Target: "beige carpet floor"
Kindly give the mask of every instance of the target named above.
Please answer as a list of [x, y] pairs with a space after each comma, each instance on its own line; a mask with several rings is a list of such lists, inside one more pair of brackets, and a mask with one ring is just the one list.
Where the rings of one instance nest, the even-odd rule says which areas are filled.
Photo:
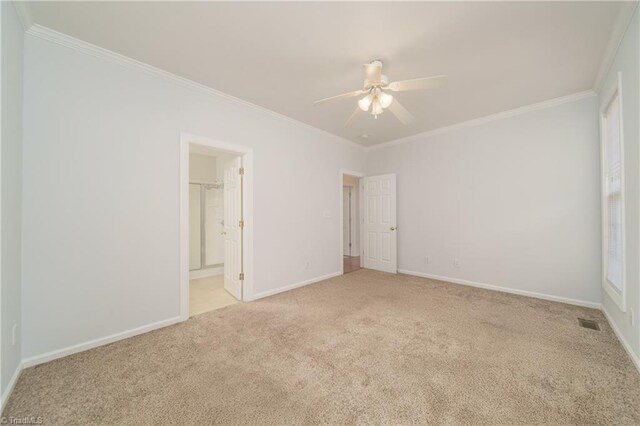
[[[360, 270], [353, 273], [250, 303], [240, 303], [191, 318], [186, 322], [25, 370], [3, 414], [16, 417], [43, 416], [45, 424], [412, 424], [640, 424], [640, 377], [599, 311], [540, 300], [413, 277]], [[604, 331], [594, 331], [578, 327], [577, 317], [598, 320]]]

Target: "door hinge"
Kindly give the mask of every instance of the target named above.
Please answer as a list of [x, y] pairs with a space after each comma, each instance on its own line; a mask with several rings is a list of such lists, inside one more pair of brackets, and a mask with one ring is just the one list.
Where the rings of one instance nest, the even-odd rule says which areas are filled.
[[239, 175], [243, 176], [244, 174], [244, 168], [242, 167], [240, 168], [239, 169]]
[[244, 220], [240, 220], [239, 223], [239, 228], [242, 229], [244, 228]]
[[349, 243], [349, 247], [351, 248], [352, 247], [352, 243]]
[[239, 275], [239, 280], [244, 280], [245, 278], [245, 276], [243, 272], [242, 271]]

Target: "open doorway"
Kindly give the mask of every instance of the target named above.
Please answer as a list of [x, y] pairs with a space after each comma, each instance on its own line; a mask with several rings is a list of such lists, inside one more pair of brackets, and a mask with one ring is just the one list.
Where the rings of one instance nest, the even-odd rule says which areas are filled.
[[237, 183], [233, 171], [229, 173], [230, 168], [235, 169], [241, 160], [238, 155], [195, 144], [189, 144], [189, 315], [193, 316], [239, 302], [241, 295], [236, 283], [225, 279], [224, 269], [229, 257], [225, 251], [228, 245], [226, 235], [234, 230], [229, 228], [230, 217], [226, 217], [228, 211], [238, 209], [229, 205], [239, 201], [228, 195]]
[[341, 172], [341, 206], [342, 204], [341, 216], [342, 230], [341, 235], [343, 271], [344, 274], [352, 272], [362, 268], [361, 226], [361, 199], [360, 178], [359, 174], [351, 174], [354, 172]]
[[190, 135], [183, 134], [181, 140], [181, 266], [180, 316], [182, 320], [249, 299], [245, 289], [245, 275], [249, 265], [247, 254], [251, 246], [246, 244], [250, 240], [247, 226], [249, 222], [245, 216], [251, 209], [251, 204], [246, 202], [249, 194], [248, 167], [251, 163], [251, 150]]
[[397, 273], [397, 233], [398, 227], [396, 221], [396, 174], [390, 174], [364, 177], [361, 173], [344, 170], [340, 170], [339, 174], [340, 210], [339, 220], [341, 267], [343, 274], [349, 273], [364, 268], [393, 273]]

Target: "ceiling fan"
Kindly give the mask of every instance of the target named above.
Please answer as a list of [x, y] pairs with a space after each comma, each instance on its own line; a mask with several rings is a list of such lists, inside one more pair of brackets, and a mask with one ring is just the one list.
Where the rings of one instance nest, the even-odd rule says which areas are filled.
[[357, 108], [346, 122], [344, 127], [349, 127], [361, 114], [370, 110], [375, 119], [387, 108], [405, 125], [410, 123], [414, 118], [393, 96], [385, 91], [397, 92], [402, 91], [431, 89], [445, 86], [448, 77], [443, 75], [393, 82], [389, 83], [388, 77], [382, 74], [382, 68], [383, 64], [381, 60], [373, 60], [368, 64], [364, 64], [366, 78], [362, 89], [315, 101], [314, 104], [354, 97], [365, 94], [358, 102]]

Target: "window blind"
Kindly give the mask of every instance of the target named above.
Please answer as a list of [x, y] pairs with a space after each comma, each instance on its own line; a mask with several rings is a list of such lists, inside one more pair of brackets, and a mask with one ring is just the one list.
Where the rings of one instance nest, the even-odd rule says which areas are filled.
[[606, 277], [607, 281], [618, 290], [622, 290], [623, 264], [622, 215], [622, 157], [620, 135], [621, 128], [620, 123], [620, 113], [618, 93], [612, 99], [605, 111], [604, 120], [606, 136], [605, 143], [606, 162], [605, 179], [605, 194], [607, 206], [605, 210], [607, 235], [606, 240], [607, 247], [605, 253], [607, 254]]

